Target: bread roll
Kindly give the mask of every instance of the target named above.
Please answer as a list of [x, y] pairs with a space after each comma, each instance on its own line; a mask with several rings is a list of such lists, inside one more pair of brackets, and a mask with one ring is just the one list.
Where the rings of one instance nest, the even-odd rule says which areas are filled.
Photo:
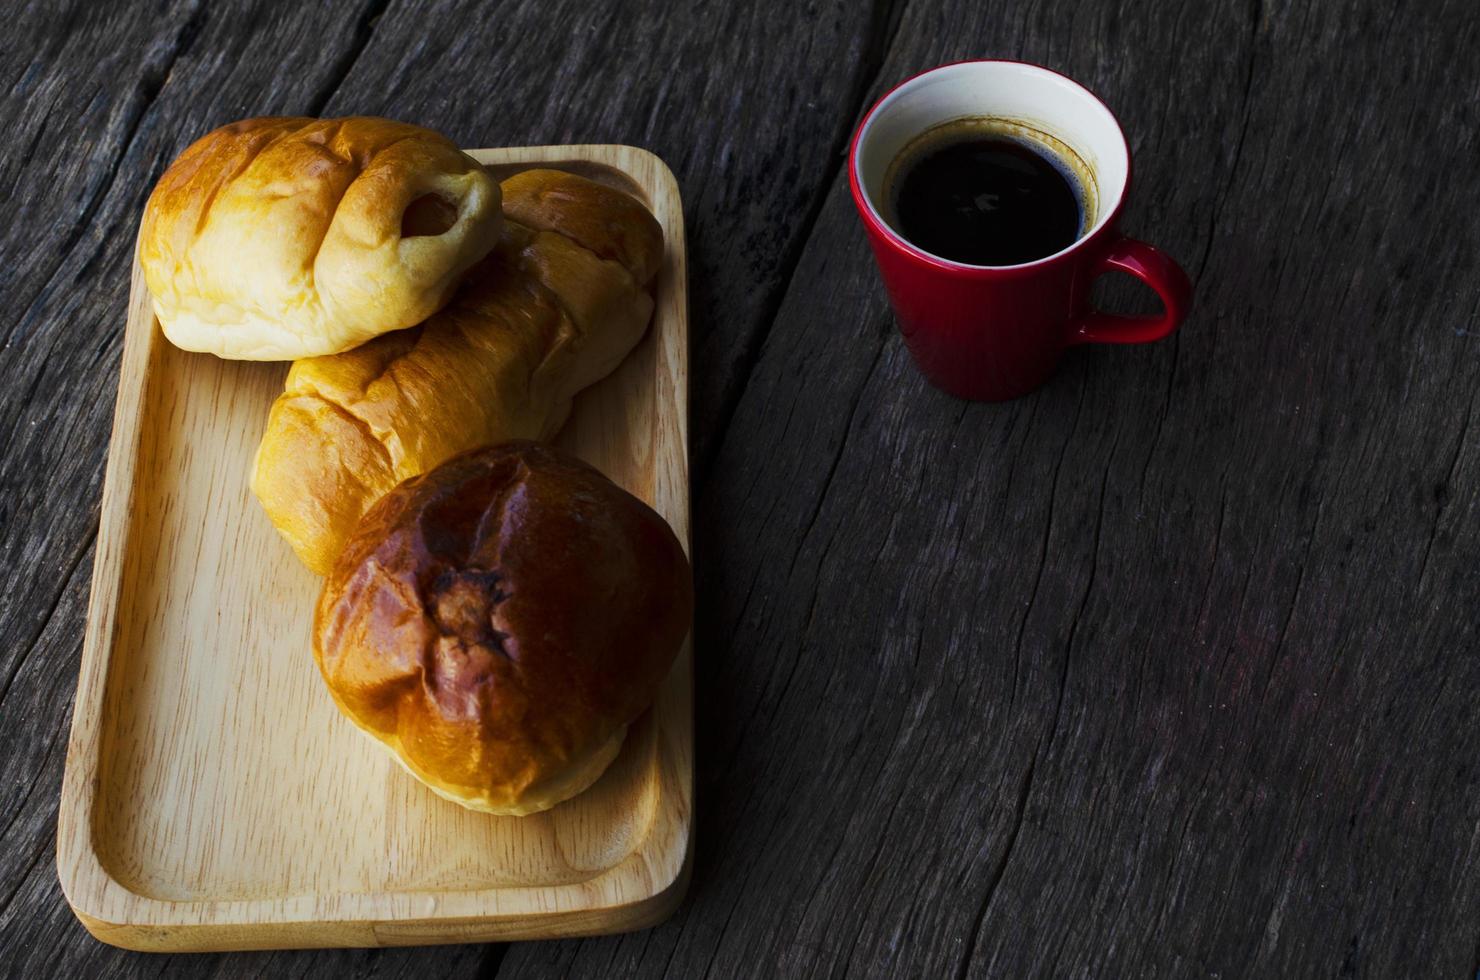
[[548, 439], [564, 424], [574, 394], [608, 374], [642, 337], [653, 306], [644, 287], [655, 274], [663, 254], [661, 228], [641, 204], [626, 194], [571, 174], [535, 169], [505, 181], [506, 233], [491, 255], [472, 271], [451, 304], [419, 327], [385, 335], [344, 354], [296, 361], [271, 411], [254, 467], [251, 487], [274, 524], [310, 568], [325, 574], [365, 510], [400, 481], [428, 470], [460, 451], [513, 438]]
[[693, 600], [691, 572], [682, 547], [662, 518], [583, 461], [536, 442], [513, 442], [464, 454], [391, 490], [364, 516], [324, 584], [314, 623], [314, 655], [337, 705], [354, 723], [389, 748], [406, 768], [440, 795], [475, 810], [520, 815], [546, 809], [588, 788], [615, 758], [628, 725], [650, 706], [691, 625]]
[[226, 125], [195, 141], [163, 174], [146, 204], [139, 241], [139, 258], [164, 334], [179, 347], [234, 359], [281, 360], [341, 352], [382, 333], [415, 325], [446, 304], [464, 273], [491, 250], [501, 231], [499, 186], [481, 166], [441, 135], [424, 128], [378, 118], [352, 117], [343, 119], [257, 118]]

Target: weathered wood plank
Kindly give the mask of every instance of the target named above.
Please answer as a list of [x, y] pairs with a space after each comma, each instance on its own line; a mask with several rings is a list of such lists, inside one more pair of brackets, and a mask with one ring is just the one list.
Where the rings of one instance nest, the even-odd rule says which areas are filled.
[[[1, 60], [14, 88], [0, 108], [25, 152], [0, 160], [0, 183], [27, 214], [0, 231], [9, 345], [0, 355], [0, 557], [27, 571], [0, 600], [3, 671], [0, 833], [0, 974], [52, 967], [68, 975], [568, 974], [1175, 975], [1471, 975], [1480, 970], [1480, 770], [1469, 734], [1480, 720], [1479, 294], [1473, 165], [1480, 106], [1479, 14], [1460, 1], [1389, 12], [1375, 4], [1239, 5], [1167, 16], [1135, 4], [910, 2], [877, 80], [872, 70], [893, 23], [888, 11], [710, 9], [612, 15], [523, 4], [461, 9], [392, 2], [332, 16], [295, 8], [24, 6]], [[691, 901], [669, 925], [628, 937], [509, 947], [151, 958], [113, 951], [89, 940], [63, 905], [50, 864], [51, 831], [89, 565], [89, 534], [108, 425], [130, 228], [153, 176], [192, 133], [239, 114], [320, 109], [405, 114], [477, 143], [605, 139], [645, 143], [669, 158], [685, 183], [695, 267], [696, 436], [723, 439], [699, 502], [699, 852]], [[982, 53], [1037, 59], [1087, 81], [1122, 115], [1139, 164], [1127, 228], [1171, 249], [1199, 278], [1199, 309], [1179, 339], [1156, 348], [1080, 352], [1042, 393], [1006, 406], [965, 406], [922, 385], [899, 344], [840, 181], [837, 152], [860, 93], [940, 61]]]
[[893, 329], [841, 180], [836, 181], [719, 453], [697, 513], [701, 597], [699, 858], [690, 904], [652, 935], [510, 949], [501, 966], [509, 975], [598, 974], [613, 959], [644, 975], [1139, 976], [1473, 975], [1480, 932], [1480, 773], [1471, 733], [1480, 722], [1480, 437], [1476, 223], [1480, 189], [1454, 176], [1473, 164], [1480, 76], [1471, 58], [1480, 16], [1460, 3], [1407, 13], [1364, 4], [1232, 6], [1162, 18], [1138, 6], [915, 4], [908, 8], [880, 84], [943, 60], [986, 53], [1040, 60], [1087, 81], [1121, 114], [1137, 154], [1137, 186], [1125, 226], [1167, 247], [1199, 275], [1199, 309], [1178, 341], [1153, 348], [1082, 351], [1042, 393], [1007, 406], [965, 405], [935, 393], [916, 377]]

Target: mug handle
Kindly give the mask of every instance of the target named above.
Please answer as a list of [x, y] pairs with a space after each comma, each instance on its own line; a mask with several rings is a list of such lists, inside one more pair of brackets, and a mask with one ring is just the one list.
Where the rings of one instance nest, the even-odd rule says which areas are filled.
[[1093, 272], [1094, 278], [1114, 270], [1125, 272], [1151, 287], [1160, 298], [1165, 310], [1159, 315], [1121, 315], [1095, 310], [1085, 315], [1071, 331], [1068, 339], [1071, 344], [1100, 343], [1128, 344], [1153, 342], [1164, 338], [1180, 327], [1190, 307], [1193, 288], [1187, 275], [1177, 263], [1163, 252], [1139, 240], [1123, 237], [1115, 241], [1100, 259]]

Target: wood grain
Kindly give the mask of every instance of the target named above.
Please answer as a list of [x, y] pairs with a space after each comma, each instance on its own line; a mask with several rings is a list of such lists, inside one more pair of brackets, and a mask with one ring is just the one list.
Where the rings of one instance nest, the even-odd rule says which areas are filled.
[[[224, 361], [181, 351], [162, 338], [136, 264], [86, 635], [58, 828], [58, 869], [69, 903], [95, 937], [133, 949], [178, 950], [411, 944], [592, 933], [651, 925], [669, 913], [682, 895], [688, 863], [692, 773], [691, 655], [686, 648], [650, 713], [632, 727], [615, 762], [589, 791], [547, 812], [519, 819], [475, 813], [437, 797], [408, 776], [337, 713], [305, 651], [320, 581], [300, 565], [250, 498], [247, 477], [269, 405], [280, 392], [286, 365]], [[655, 156], [633, 147], [593, 146], [473, 151], [500, 179], [532, 164], [575, 169], [633, 192], [662, 224], [667, 250], [656, 281], [653, 322], [646, 337], [611, 376], [579, 395], [559, 442], [658, 510], [682, 541], [688, 541], [686, 268], [681, 205], [672, 175]]]
[[[877, 4], [458, 4], [390, 0], [356, 12], [219, 3], [156, 8], [26, 5], [0, 61], [17, 84], [0, 106], [25, 154], [7, 155], [0, 172], [38, 217], [2, 228], [11, 331], [33, 306], [26, 332], [0, 355], [0, 416], [7, 567], [30, 569], [0, 600], [0, 625], [36, 643], [0, 652], [18, 671], [0, 709], [0, 793], [22, 804], [0, 847], [0, 973], [129, 976], [840, 976], [1460, 976], [1480, 974], [1480, 774], [1471, 742], [1480, 717], [1475, 601], [1480, 592], [1477, 233], [1473, 159], [1480, 128], [1474, 4], [1256, 1], [1199, 5], [932, 0]], [[143, 958], [91, 942], [65, 907], [48, 860], [68, 693], [76, 665], [131, 229], [147, 186], [108, 178], [119, 146], [156, 169], [194, 133], [239, 114], [312, 109], [383, 111], [444, 128], [470, 145], [601, 140], [649, 145], [674, 164], [686, 197], [694, 267], [696, 553], [700, 561], [696, 867], [689, 899], [668, 924], [632, 936], [490, 947]], [[939, 60], [992, 54], [1037, 60], [1089, 83], [1121, 117], [1137, 160], [1125, 228], [1180, 257], [1198, 281], [1198, 307], [1179, 338], [1155, 348], [1081, 351], [1046, 390], [1010, 406], [964, 406], [922, 387], [902, 353], [842, 186], [840, 144], [871, 93]], [[39, 303], [60, 243], [83, 242]], [[100, 188], [104, 202], [83, 221], [77, 188]], [[196, 38], [162, 71], [173, 39], [192, 22]], [[1111, 280], [1110, 302], [1148, 302]]]

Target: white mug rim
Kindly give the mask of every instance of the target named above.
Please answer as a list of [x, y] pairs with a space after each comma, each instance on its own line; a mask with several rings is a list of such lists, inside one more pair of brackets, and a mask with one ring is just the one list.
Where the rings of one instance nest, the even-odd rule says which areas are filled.
[[[982, 58], [962, 60], [936, 66], [904, 79], [883, 95], [867, 112], [858, 126], [849, 154], [850, 179], [857, 199], [867, 210], [871, 223], [894, 244], [921, 259], [957, 271], [986, 272], [1010, 272], [1034, 269], [1061, 260], [1099, 238], [1114, 225], [1124, 204], [1131, 180], [1131, 153], [1123, 128], [1112, 110], [1090, 89], [1064, 74], [1034, 63], [1011, 59]], [[919, 248], [900, 235], [882, 216], [861, 176], [859, 160], [873, 124], [881, 112], [913, 88], [936, 74], [965, 66], [983, 64], [1010, 65], [1041, 77], [1065, 82], [1101, 110], [1109, 120], [1119, 141], [1125, 164], [1125, 172], [1115, 195], [1113, 205], [1097, 216], [1095, 224], [1063, 249], [1032, 261], [1010, 265], [980, 265], [955, 261]]]

